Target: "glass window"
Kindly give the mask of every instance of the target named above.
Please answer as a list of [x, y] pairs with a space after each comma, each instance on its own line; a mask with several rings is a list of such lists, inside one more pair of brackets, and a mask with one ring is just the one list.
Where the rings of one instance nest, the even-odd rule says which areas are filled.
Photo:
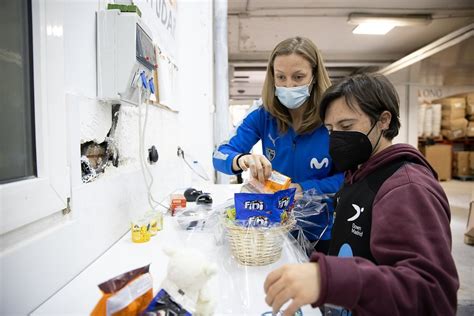
[[0, 5], [0, 72], [2, 76], [0, 83], [0, 183], [10, 182], [20, 179], [36, 176], [36, 164], [34, 134], [34, 105], [33, 82], [32, 49], [31, 18], [31, 3], [27, 0], [1, 0]]

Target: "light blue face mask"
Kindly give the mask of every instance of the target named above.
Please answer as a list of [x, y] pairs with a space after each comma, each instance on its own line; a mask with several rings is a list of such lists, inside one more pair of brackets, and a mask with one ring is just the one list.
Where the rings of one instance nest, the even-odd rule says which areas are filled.
[[312, 84], [312, 79], [309, 84], [290, 88], [285, 87], [281, 87], [275, 86], [275, 94], [278, 98], [281, 103], [289, 109], [297, 109], [309, 98], [310, 94], [310, 87]]

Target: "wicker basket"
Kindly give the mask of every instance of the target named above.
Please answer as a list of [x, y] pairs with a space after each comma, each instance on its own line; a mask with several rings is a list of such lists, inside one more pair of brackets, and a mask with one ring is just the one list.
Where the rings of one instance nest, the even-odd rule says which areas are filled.
[[270, 264], [276, 261], [280, 258], [285, 235], [286, 236], [296, 223], [295, 219], [291, 217], [282, 225], [269, 228], [245, 227], [236, 225], [224, 215], [223, 222], [227, 236], [233, 255], [241, 264], [251, 266], [261, 266]]

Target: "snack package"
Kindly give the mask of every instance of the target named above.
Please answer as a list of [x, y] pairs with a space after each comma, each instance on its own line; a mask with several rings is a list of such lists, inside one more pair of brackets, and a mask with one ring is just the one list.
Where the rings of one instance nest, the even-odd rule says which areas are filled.
[[288, 177], [274, 170], [273, 170], [269, 179], [266, 180], [265, 183], [261, 183], [256, 178], [252, 178], [246, 183], [242, 187], [241, 192], [254, 193], [274, 193], [278, 191], [288, 189], [291, 183], [291, 178]]
[[163, 289], [161, 289], [153, 299], [141, 316], [156, 316], [166, 315], [187, 316], [191, 316], [192, 314], [186, 310], [173, 299], [168, 292]]
[[[290, 189], [279, 191], [273, 194], [257, 193], [235, 193], [234, 197], [235, 207], [235, 221], [239, 224], [244, 226], [259, 227], [267, 227], [279, 224], [287, 218], [287, 213], [292, 206], [296, 189], [291, 187]], [[228, 215], [233, 215], [233, 213], [230, 209]]]
[[147, 307], [150, 302], [153, 298], [153, 279], [149, 272], [149, 265], [124, 273], [98, 285], [103, 295], [91, 313], [91, 316], [106, 316], [104, 315], [125, 316], [140, 315]]
[[172, 217], [173, 216], [174, 216], [177, 210], [177, 209], [181, 208], [182, 209], [186, 208], [186, 199], [184, 195], [182, 194], [171, 194], [170, 199], [171, 197], [170, 209]]
[[266, 190], [271, 192], [275, 192], [288, 189], [291, 183], [291, 178], [288, 177], [274, 170], [273, 170], [269, 178], [265, 181], [265, 185], [264, 186]]

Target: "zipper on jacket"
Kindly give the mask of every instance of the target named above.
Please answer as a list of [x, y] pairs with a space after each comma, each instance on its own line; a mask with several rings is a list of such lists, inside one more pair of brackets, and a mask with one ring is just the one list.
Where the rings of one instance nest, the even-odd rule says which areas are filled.
[[293, 177], [296, 177], [296, 170], [295, 166], [297, 162], [296, 161], [296, 138], [295, 136], [292, 140], [293, 157], [293, 164], [292, 168], [293, 172]]

